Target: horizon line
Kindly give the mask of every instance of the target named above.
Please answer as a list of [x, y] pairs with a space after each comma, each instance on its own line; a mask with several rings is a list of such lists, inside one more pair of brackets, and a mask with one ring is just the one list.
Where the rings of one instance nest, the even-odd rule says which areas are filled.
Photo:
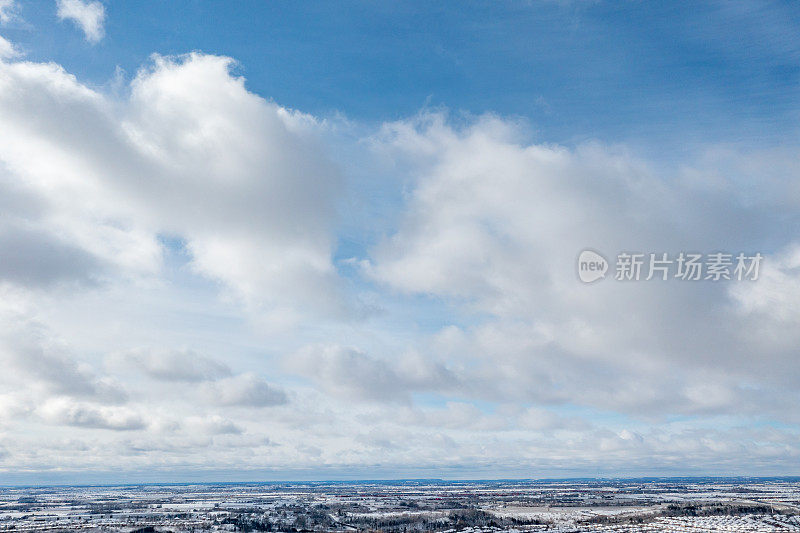
[[396, 483], [401, 484], [405, 483], [424, 482], [444, 484], [473, 483], [500, 483], [504, 482], [519, 483], [575, 482], [584, 481], [632, 482], [643, 481], [729, 481], [737, 480], [760, 481], [800, 481], [800, 475], [761, 476], [753, 475], [722, 476], [716, 475], [676, 475], [674, 476], [631, 476], [627, 477], [605, 476], [544, 477], [540, 478], [455, 478], [451, 479], [439, 478], [372, 478], [344, 479], [287, 480], [211, 481], [160, 481], [109, 483], [0, 483], [0, 489], [19, 488], [57, 488], [124, 487], [154, 486], [231, 485], [275, 485], [330, 484], [345, 484]]

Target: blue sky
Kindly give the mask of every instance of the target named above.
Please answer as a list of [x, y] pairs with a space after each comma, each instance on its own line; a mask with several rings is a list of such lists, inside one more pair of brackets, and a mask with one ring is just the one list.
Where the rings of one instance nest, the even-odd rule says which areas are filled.
[[132, 76], [152, 53], [179, 54], [194, 50], [231, 56], [239, 62], [237, 70], [247, 77], [250, 89], [285, 106], [322, 116], [340, 112], [356, 120], [383, 121], [408, 116], [429, 105], [478, 114], [489, 112], [529, 119], [539, 141], [573, 143], [598, 137], [610, 142], [648, 139], [680, 145], [689, 137], [701, 141], [764, 142], [795, 133], [799, 49], [793, 20], [799, 18], [798, 6], [790, 2], [737, 3], [555, 2], [378, 3], [370, 2], [239, 2], [229, 5], [216, 2], [109, 3], [106, 39], [91, 47], [74, 28], [57, 20], [52, 2], [41, 0], [20, 5], [26, 23], [5, 33], [26, 48], [31, 59], [54, 60], [90, 83], [101, 84], [112, 78], [118, 66]]
[[[796, 324], [800, 317], [800, 195], [797, 147], [800, 6], [789, 2], [239, 2], [76, 0], [0, 0], [0, 360], [9, 370], [0, 380], [0, 472], [14, 482], [105, 480], [156, 481], [435, 477], [530, 477], [664, 475], [768, 475], [796, 473], [800, 427]], [[758, 280], [621, 282], [614, 280], [613, 259], [621, 251], [764, 254]], [[575, 258], [588, 247], [612, 260], [608, 279], [583, 285], [575, 274]]]

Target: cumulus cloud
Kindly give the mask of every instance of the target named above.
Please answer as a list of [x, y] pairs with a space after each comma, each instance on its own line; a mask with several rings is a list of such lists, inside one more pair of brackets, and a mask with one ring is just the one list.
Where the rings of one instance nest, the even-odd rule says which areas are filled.
[[134, 369], [154, 380], [166, 382], [191, 384], [192, 388], [198, 392], [205, 403], [223, 407], [262, 407], [282, 405], [289, 401], [285, 391], [271, 385], [253, 373], [234, 374], [229, 366], [190, 350], [137, 349], [127, 352], [113, 355], [107, 358], [107, 365], [119, 372]]
[[530, 429], [539, 431], [546, 430], [570, 429], [575, 430], [588, 430], [592, 425], [586, 420], [580, 417], [574, 416], [561, 416], [551, 411], [537, 407], [528, 407], [519, 414], [518, 423], [519, 427], [526, 429]]
[[203, 417], [190, 417], [186, 419], [184, 423], [187, 429], [191, 432], [199, 432], [214, 435], [223, 435], [238, 434], [242, 433], [242, 429], [230, 420], [218, 415]]
[[[82, 155], [80, 144], [94, 144], [94, 149], [107, 153], [115, 145], [113, 127], [108, 123], [107, 104], [100, 95], [84, 87], [57, 66], [20, 62], [0, 64], [0, 118], [5, 126], [0, 134], [4, 147], [0, 152], [0, 187], [18, 200], [3, 215], [4, 239], [23, 239], [26, 233], [36, 236], [43, 250], [53, 255], [38, 269], [46, 269], [40, 280], [56, 278], [92, 278], [102, 269], [132, 277], [150, 275], [159, 267], [160, 251], [156, 237], [133, 223], [129, 214], [115, 209], [112, 200], [82, 160], [91, 153], [90, 149]], [[21, 232], [17, 238], [10, 232]]]
[[49, 423], [95, 429], [105, 429], [121, 431], [137, 430], [145, 428], [146, 424], [141, 417], [127, 409], [121, 408], [98, 407], [77, 402], [67, 399], [56, 399], [45, 402], [35, 412]]
[[62, 395], [110, 403], [121, 403], [127, 399], [127, 393], [120, 384], [106, 377], [97, 377], [88, 365], [80, 363], [58, 339], [53, 338], [47, 328], [31, 319], [0, 308], [0, 321], [3, 327], [3, 332], [0, 336], [0, 359], [8, 369], [5, 378], [13, 383], [9, 386], [19, 386], [21, 381], [30, 390], [38, 390], [40, 394]]
[[[15, 46], [9, 41], [1, 36], [0, 37], [0, 59], [6, 59], [16, 57], [19, 53]], [[2, 14], [1, 10], [0, 14]]]
[[[777, 416], [800, 391], [783, 378], [794, 362], [784, 350], [759, 350], [755, 359], [741, 338], [754, 327], [724, 284], [648, 283], [583, 285], [574, 277], [575, 257], [588, 246], [605, 252], [612, 260], [619, 251], [751, 251], [775, 232], [769, 204], [743, 203], [739, 195], [707, 190], [663, 178], [657, 169], [623, 149], [591, 143], [574, 148], [526, 143], [524, 127], [489, 115], [455, 128], [444, 114], [434, 113], [387, 125], [373, 140], [378, 152], [407, 162], [412, 185], [403, 219], [397, 231], [378, 245], [364, 268], [367, 275], [400, 292], [434, 296], [487, 317], [474, 326], [443, 330], [435, 348], [469, 363], [474, 377], [484, 383], [473, 390], [494, 398], [523, 398], [546, 403], [573, 402], [632, 413], [757, 412], [768, 405]], [[748, 301], [755, 307], [760, 291], [779, 292], [777, 274], [772, 281], [737, 287], [738, 302]], [[780, 391], [771, 396], [764, 391], [780, 382]]]
[[356, 349], [338, 345], [315, 345], [305, 347], [287, 359], [287, 366], [295, 371], [305, 375], [330, 392], [350, 397], [384, 401], [409, 401], [411, 392], [429, 390], [446, 391], [456, 384], [458, 377], [450, 370], [444, 366], [412, 352], [404, 354], [396, 361], [376, 358]]
[[244, 374], [221, 379], [215, 382], [204, 384], [201, 388], [203, 395], [210, 403], [221, 406], [266, 407], [286, 404], [288, 400], [286, 393], [282, 390], [272, 386], [262, 379], [251, 373]]
[[[302, 313], [340, 314], [346, 311], [331, 260], [331, 226], [340, 183], [337, 172], [327, 160], [318, 135], [321, 126], [310, 117], [281, 108], [247, 91], [242, 78], [231, 75], [232, 61], [227, 58], [194, 54], [178, 59], [155, 57], [152, 67], [141, 71], [132, 83], [130, 99], [120, 105], [80, 83], [56, 65], [18, 62], [0, 64], [0, 119], [4, 124], [0, 154], [10, 182], [25, 184], [19, 194], [40, 205], [37, 211], [15, 214], [18, 228], [27, 228], [52, 241], [46, 247], [70, 258], [83, 251], [84, 261], [69, 264], [74, 271], [83, 268], [89, 278], [101, 266], [131, 277], [157, 273], [162, 256], [160, 235], [173, 235], [182, 239], [195, 272], [221, 283], [250, 307], [273, 315], [298, 316]], [[54, 256], [51, 269], [66, 262]], [[21, 239], [25, 236], [6, 235], [6, 239]], [[54, 243], [67, 243], [70, 252]]]
[[[620, 146], [587, 143], [571, 147], [532, 142], [522, 123], [490, 115], [455, 122], [437, 112], [383, 125], [363, 140], [339, 134], [324, 121], [253, 95], [230, 58], [191, 53], [181, 57], [155, 57], [116, 98], [86, 85], [55, 64], [0, 60], [0, 346], [4, 441], [3, 467], [45, 469], [58, 463], [84, 469], [110, 464], [238, 468], [344, 468], [382, 463], [387, 468], [477, 468], [540, 475], [562, 460], [576, 469], [640, 473], [654, 463], [667, 470], [689, 464], [731, 474], [744, 457], [759, 471], [797, 463], [796, 428], [764, 429], [758, 436], [743, 427], [751, 420], [797, 424], [797, 269], [796, 162], [789, 153], [711, 154], [668, 171]], [[588, 246], [612, 256], [619, 251], [753, 251], [766, 242], [763, 278], [750, 284], [615, 283], [579, 284], [574, 271], [577, 252]], [[397, 181], [378, 175], [373, 183], [399, 198], [386, 216], [393, 226], [376, 243], [346, 265], [352, 278], [344, 281], [334, 264], [341, 201], [370, 203], [372, 191], [348, 191], [346, 175], [364, 161], [331, 163], [328, 152], [344, 145], [375, 168], [390, 169]], [[364, 290], [386, 313], [354, 325], [341, 322]], [[763, 166], [772, 171], [758, 195], [743, 194], [748, 176]], [[45, 439], [13, 429], [13, 424], [43, 424], [57, 435]], [[68, 439], [52, 425], [84, 428]], [[290, 377], [270, 372], [282, 357]], [[713, 175], [720, 159], [730, 162], [723, 175]]]
[[54, 236], [43, 231], [8, 225], [0, 231], [0, 249], [4, 250], [2, 266], [0, 264], [0, 279], [24, 286], [46, 288], [55, 284], [68, 282], [91, 283], [102, 274], [102, 263], [85, 250], [70, 243], [57, 240]]
[[800, 318], [800, 245], [795, 244], [772, 256], [761, 271], [759, 283], [733, 286], [731, 290], [732, 295], [741, 307], [741, 311], [749, 316], [762, 316], [771, 322], [779, 324], [796, 323]]
[[[170, 169], [169, 181], [146, 183], [148, 204], [154, 201], [159, 210], [152, 213], [162, 227], [185, 237], [196, 271], [229, 284], [241, 296], [255, 305], [269, 298], [282, 307], [310, 301], [319, 306], [336, 309], [335, 274], [330, 259], [332, 243], [330, 229], [340, 180], [315, 136], [318, 126], [311, 117], [283, 109], [244, 90], [244, 79], [230, 76], [231, 59], [193, 55], [180, 62], [156, 57], [153, 71], [140, 73], [132, 86], [131, 108], [137, 118], [129, 129], [138, 146]], [[130, 183], [132, 193], [143, 184]], [[198, 83], [206, 88], [197, 92]]]
[[215, 380], [232, 375], [229, 367], [219, 362], [190, 350], [137, 349], [129, 352], [110, 357], [113, 366], [132, 367], [153, 379], [171, 382], [195, 382]]
[[100, 41], [105, 36], [104, 24], [106, 15], [104, 5], [100, 2], [96, 0], [89, 1], [77, 0], [56, 0], [57, 8], [57, 14], [60, 20], [69, 20], [82, 30], [87, 41], [94, 44]]

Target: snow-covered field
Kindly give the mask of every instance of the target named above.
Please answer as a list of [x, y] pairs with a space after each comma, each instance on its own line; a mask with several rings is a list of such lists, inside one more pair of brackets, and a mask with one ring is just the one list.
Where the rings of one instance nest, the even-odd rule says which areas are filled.
[[561, 533], [591, 531], [621, 532], [652, 531], [699, 532], [800, 531], [800, 481], [787, 479], [757, 480], [645, 480], [555, 481], [309, 483], [88, 487], [0, 488], [0, 531], [113, 531], [132, 532], [146, 527], [150, 531], [258, 531], [289, 532], [356, 531], [470, 533], [549, 531]]

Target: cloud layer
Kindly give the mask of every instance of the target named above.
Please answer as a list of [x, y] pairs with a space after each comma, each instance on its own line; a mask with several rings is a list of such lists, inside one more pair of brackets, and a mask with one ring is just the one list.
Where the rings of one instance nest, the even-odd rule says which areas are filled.
[[[0, 40], [0, 359], [5, 367], [0, 403], [1, 468], [5, 471], [179, 469], [335, 471], [461, 475], [543, 475], [581, 473], [779, 473], [798, 458], [796, 333], [798, 272], [796, 155], [782, 150], [710, 147], [700, 156], [669, 167], [638, 155], [630, 148], [593, 142], [568, 147], [534, 142], [526, 124], [500, 116], [454, 117], [435, 111], [373, 127], [289, 110], [249, 91], [232, 58], [196, 53], [178, 57], [155, 56], [116, 94], [92, 88], [56, 64], [13, 60]], [[604, 252], [759, 251], [766, 256], [761, 279], [748, 283], [613, 282], [584, 285], [575, 278], [575, 257], [587, 246]], [[102, 4], [60, 1], [58, 16], [76, 21], [93, 43], [102, 38]], [[370, 204], [374, 189], [401, 200], [381, 206], [391, 227], [377, 231], [369, 217], [352, 222], [348, 206]], [[359, 186], [363, 168], [384, 169], [367, 188]], [[761, 168], [770, 171], [755, 194], [750, 183]]]

